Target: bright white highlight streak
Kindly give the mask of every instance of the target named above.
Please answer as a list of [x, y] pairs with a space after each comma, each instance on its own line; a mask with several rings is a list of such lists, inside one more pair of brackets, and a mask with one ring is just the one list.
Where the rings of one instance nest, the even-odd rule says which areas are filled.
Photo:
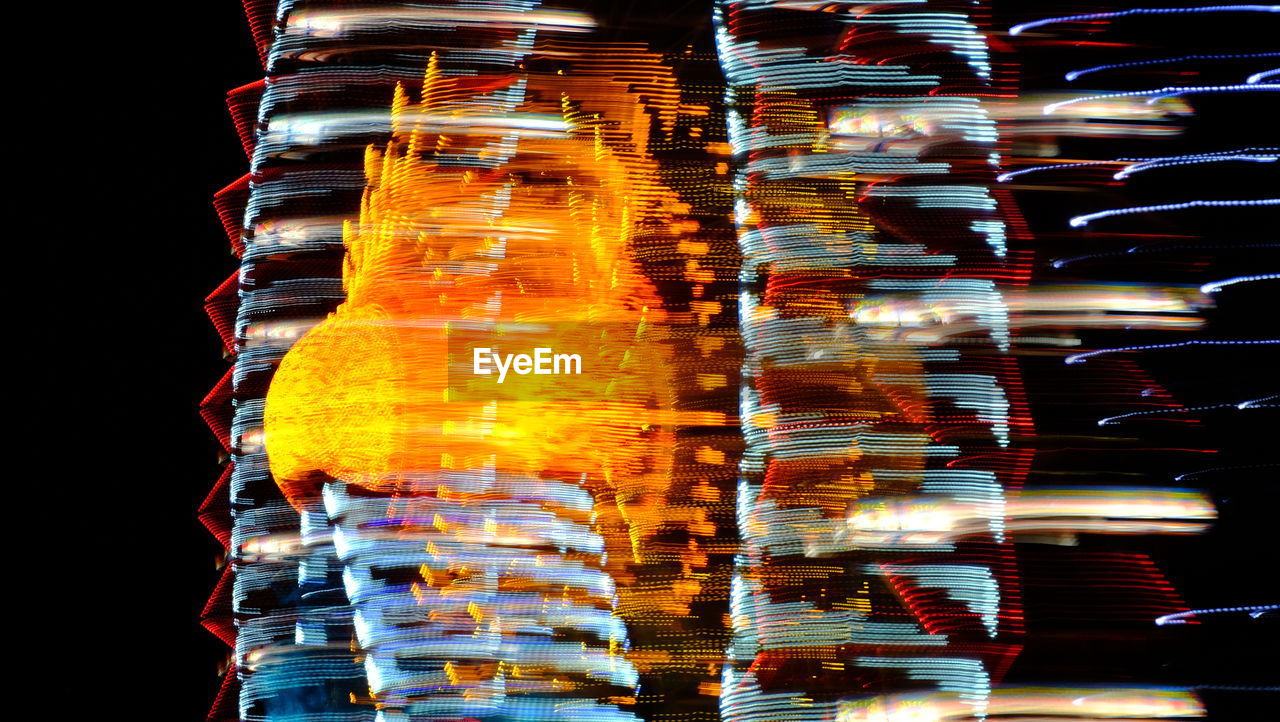
[[1280, 68], [1275, 68], [1250, 75], [1245, 81], [1246, 84], [1256, 84], [1265, 79], [1273, 77], [1280, 74]]
[[1082, 362], [1092, 357], [1110, 353], [1173, 349], [1202, 345], [1211, 346], [1246, 345], [1269, 345], [1280, 344], [1280, 339], [1261, 339], [1259, 340], [1193, 340], [1175, 343], [1134, 346], [1102, 349], [1071, 355], [1065, 359], [1065, 363], [1071, 365]]
[[1265, 403], [1280, 398], [1280, 394], [1274, 394], [1255, 399], [1250, 400], [1236, 404], [1237, 408], [1242, 410], [1262, 408], [1275, 408], [1279, 405], [1272, 403]]
[[1010, 27], [1009, 34], [1015, 36], [1020, 34], [1026, 30], [1047, 25], [1067, 22], [1109, 19], [1128, 16], [1141, 15], [1182, 14], [1213, 12], [1280, 12], [1280, 5], [1219, 5], [1189, 8], [1145, 8], [1057, 17], [1034, 21]]
[[1066, 73], [1064, 77], [1068, 82], [1073, 81], [1085, 75], [1107, 70], [1167, 64], [1199, 60], [1226, 60], [1249, 59], [1280, 56], [1280, 53], [1272, 52], [1265, 53], [1223, 54], [1197, 54], [1166, 58], [1099, 65]]
[[1106, 210], [1074, 217], [1068, 222], [1071, 227], [1079, 228], [1087, 225], [1092, 221], [1112, 216], [1151, 212], [1182, 210], [1197, 208], [1239, 207], [1267, 206], [1280, 204], [1280, 198], [1274, 199], [1224, 200], [1199, 200], [1174, 203], [1132, 207]]
[[1263, 274], [1240, 276], [1204, 284], [1200, 288], [1201, 293], [1214, 293], [1224, 287], [1241, 283], [1265, 280], [1280, 279], [1280, 273], [1273, 273], [1269, 274]]
[[1185, 624], [1185, 619], [1192, 616], [1236, 612], [1248, 612], [1252, 618], [1256, 618], [1267, 612], [1280, 609], [1280, 604], [1215, 608], [1194, 610], [1159, 616], [1154, 620], [1156, 625], [1161, 626], [1173, 624]]
[[376, 29], [398, 22], [405, 23], [468, 26], [487, 26], [493, 28], [541, 28], [564, 31], [588, 31], [597, 25], [588, 13], [570, 10], [491, 9], [440, 6], [432, 7], [361, 8], [301, 11], [290, 13], [284, 32], [303, 33], [315, 36], [326, 37]]

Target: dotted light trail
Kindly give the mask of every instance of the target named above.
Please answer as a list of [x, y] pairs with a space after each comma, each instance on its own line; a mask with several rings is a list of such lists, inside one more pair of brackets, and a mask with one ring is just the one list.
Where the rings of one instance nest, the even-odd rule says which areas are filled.
[[1177, 87], [1169, 88], [1167, 92], [1163, 92], [1153, 96], [1146, 101], [1146, 105], [1152, 105], [1162, 99], [1187, 95], [1199, 94], [1260, 91], [1265, 92], [1274, 92], [1280, 89], [1280, 85], [1276, 84], [1245, 83], [1241, 85], [1203, 86]]
[[1127, 162], [1133, 159], [1117, 159], [1106, 161], [1091, 161], [1042, 165], [1029, 168], [1006, 172], [997, 176], [996, 181], [1001, 183], [1006, 182], [1011, 179], [1025, 174], [1047, 170], [1097, 166], [1102, 165], [1108, 165]]
[[1263, 403], [1280, 397], [1280, 395], [1272, 395], [1241, 402], [1233, 402], [1187, 407], [1137, 411], [1104, 418], [1097, 422], [1097, 426], [1105, 426], [1114, 424], [1123, 419], [1129, 418], [1151, 416], [1165, 414], [1175, 414], [1218, 409], [1233, 408], [1240, 410], [1244, 410], [1260, 408], [1272, 408], [1274, 404]]
[[1095, 220], [1113, 216], [1152, 212], [1184, 210], [1195, 208], [1242, 207], [1268, 206], [1280, 204], [1280, 198], [1274, 199], [1225, 200], [1199, 200], [1174, 203], [1132, 207], [1106, 210], [1074, 217], [1070, 219], [1069, 226], [1077, 228], [1083, 227]]
[[1248, 612], [1252, 618], [1257, 618], [1267, 612], [1280, 609], [1280, 604], [1213, 608], [1193, 610], [1160, 616], [1155, 619], [1155, 624], [1159, 626], [1174, 624], [1184, 624], [1187, 617], [1202, 615], [1241, 612]]
[[1219, 244], [1192, 244], [1188, 245], [1168, 244], [1151, 244], [1136, 246], [1122, 251], [1100, 252], [1053, 260], [1050, 265], [1057, 270], [1075, 262], [1100, 258], [1106, 258], [1171, 251], [1190, 250], [1207, 250], [1257, 248], [1273, 248], [1280, 247], [1280, 243], [1261, 243], [1259, 244], [1227, 245]]
[[1003, 173], [997, 176], [996, 181], [1002, 183], [1019, 176], [1040, 171], [1129, 163], [1130, 165], [1116, 173], [1113, 177], [1117, 180], [1142, 171], [1166, 166], [1237, 160], [1260, 162], [1274, 162], [1280, 158], [1280, 148], [1264, 147], [1251, 147], [1238, 149], [1169, 156], [1143, 157], [1124, 157], [1111, 160], [1088, 161], [1040, 165]]
[[1260, 339], [1258, 340], [1193, 340], [1175, 343], [1161, 344], [1155, 344], [1101, 349], [1068, 356], [1065, 360], [1066, 364], [1073, 365], [1099, 355], [1114, 353], [1153, 350], [1165, 350], [1183, 348], [1191, 346], [1227, 346], [1250, 345], [1269, 345], [1280, 344], [1280, 339]]
[[1155, 59], [1100, 65], [1068, 72], [1064, 77], [1068, 82], [1073, 81], [1085, 75], [1108, 70], [1136, 67], [1142, 67], [1199, 60], [1226, 60], [1249, 59], [1280, 56], [1280, 51], [1263, 53], [1191, 55], [1187, 55], [1170, 58]]
[[1249, 400], [1236, 405], [1237, 408], [1242, 410], [1264, 408], [1275, 408], [1277, 404], [1265, 402], [1273, 401], [1280, 397], [1277, 393], [1256, 399]]
[[1148, 170], [1166, 167], [1210, 163], [1237, 161], [1265, 163], [1277, 161], [1280, 157], [1275, 155], [1257, 155], [1238, 153], [1227, 153], [1215, 154], [1197, 154], [1185, 156], [1176, 156], [1164, 159], [1154, 159], [1147, 161], [1135, 163], [1112, 175], [1115, 180], [1123, 180], [1132, 175]]
[[1208, 283], [1201, 286], [1200, 289], [1202, 293], [1214, 293], [1224, 287], [1241, 283], [1251, 282], [1255, 281], [1276, 279], [1280, 278], [1280, 274], [1273, 273], [1271, 274], [1261, 274], [1236, 277]]
[[1008, 34], [1015, 36], [1020, 34], [1026, 30], [1053, 24], [1068, 22], [1098, 20], [1106, 20], [1122, 17], [1140, 15], [1162, 15], [1216, 12], [1280, 12], [1280, 5], [1220, 5], [1188, 8], [1145, 8], [1057, 17], [1044, 19], [1021, 24], [1011, 27]]
[[1178, 475], [1172, 480], [1179, 481], [1196, 477], [1205, 474], [1227, 471], [1255, 469], [1267, 469], [1280, 468], [1280, 464], [1261, 464], [1257, 465], [1246, 465], [1213, 467], [1199, 470]]
[[1151, 416], [1165, 414], [1173, 414], [1227, 408], [1239, 408], [1237, 403], [1222, 403], [1190, 407], [1137, 411], [1104, 418], [1097, 421], [1097, 426], [1106, 426], [1115, 424], [1124, 419], [1129, 418]]

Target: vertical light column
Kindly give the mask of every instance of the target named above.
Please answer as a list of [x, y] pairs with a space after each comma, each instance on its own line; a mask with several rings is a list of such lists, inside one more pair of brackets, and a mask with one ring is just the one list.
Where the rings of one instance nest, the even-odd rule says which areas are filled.
[[[673, 195], [655, 181], [656, 164], [644, 152], [652, 118], [627, 84], [556, 47], [541, 48], [527, 65], [565, 64], [554, 72], [528, 70], [523, 57], [532, 51], [535, 29], [571, 32], [590, 20], [577, 13], [469, 7], [456, 9], [458, 24], [491, 18], [504, 30], [496, 43], [432, 53], [420, 94], [398, 86], [389, 106], [389, 140], [369, 146], [363, 170], [367, 183], [358, 218], [345, 225], [344, 301], [285, 354], [266, 398], [265, 438], [272, 474], [295, 508], [321, 504], [352, 609], [356, 645], [378, 720], [632, 719], [637, 673], [624, 655], [630, 643], [615, 608], [614, 578], [657, 527], [654, 509], [670, 476], [670, 364], [654, 334], [665, 324], [661, 300], [633, 258], [632, 238], [668, 214]], [[477, 357], [539, 349], [578, 358], [575, 371], [551, 378], [476, 372]], [[411, 8], [390, 16], [389, 23], [448, 22], [454, 10]], [[507, 51], [507, 63], [484, 64], [486, 55]]]
[[1008, 356], [1008, 315], [996, 282], [1013, 279], [1001, 205], [988, 189], [996, 171], [996, 128], [981, 104], [993, 87], [986, 42], [972, 16], [980, 7], [958, 2], [844, 4], [748, 0], [717, 5], [717, 42], [728, 85], [730, 137], [738, 167], [736, 218], [742, 255], [740, 321], [746, 352], [740, 408], [746, 442], [737, 513], [743, 544], [731, 601], [734, 631], [721, 708], [726, 721], [873, 718], [884, 695], [927, 691], [981, 717], [993, 682], [1017, 650], [1010, 641], [1019, 632], [1015, 582], [1003, 528], [1005, 489], [1017, 484], [1026, 454], [1014, 448], [1014, 430], [1027, 420], [1017, 405], [1017, 373]]

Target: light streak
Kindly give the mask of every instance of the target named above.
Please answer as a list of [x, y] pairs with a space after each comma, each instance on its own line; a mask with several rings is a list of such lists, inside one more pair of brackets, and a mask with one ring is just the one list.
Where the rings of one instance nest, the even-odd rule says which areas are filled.
[[1263, 80], [1280, 75], [1280, 68], [1276, 68], [1256, 73], [1247, 77], [1245, 81], [1246, 84], [1255, 84], [1259, 83]]
[[1196, 477], [1200, 475], [1226, 471], [1280, 468], [1280, 464], [1261, 464], [1259, 465], [1249, 465], [1229, 466], [1215, 467], [1184, 473], [1174, 477], [1173, 481], [1180, 481]]
[[1152, 105], [1161, 100], [1186, 95], [1213, 93], [1248, 92], [1256, 91], [1269, 92], [1280, 91], [1280, 84], [1246, 83], [1242, 85], [1175, 87], [1168, 88], [1145, 101], [1146, 105]]
[[1115, 216], [1154, 212], [1186, 210], [1196, 208], [1223, 208], [1268, 206], [1280, 204], [1280, 198], [1274, 199], [1222, 200], [1200, 200], [1161, 204], [1107, 210], [1073, 217], [1068, 221], [1071, 227], [1082, 227], [1098, 219]]
[[345, 10], [323, 9], [296, 11], [287, 16], [286, 31], [322, 37], [364, 31], [376, 31], [398, 22], [427, 28], [479, 26], [491, 29], [536, 29], [566, 31], [586, 31], [595, 27], [595, 22], [587, 13], [569, 10], [545, 10], [520, 6], [520, 2], [502, 2], [494, 5], [507, 5], [508, 8], [460, 7], [374, 7]]
[[1030, 173], [1051, 170], [1119, 164], [1131, 164], [1113, 175], [1113, 179], [1120, 180], [1128, 176], [1142, 171], [1166, 166], [1238, 160], [1261, 162], [1275, 162], [1280, 156], [1275, 155], [1280, 149], [1267, 147], [1251, 147], [1236, 150], [1210, 152], [1158, 157], [1125, 157], [1104, 161], [1085, 161], [1042, 165], [1006, 172], [997, 176], [997, 182], [1006, 182], [1015, 177]]
[[1182, 342], [1163, 344], [1157, 344], [1101, 349], [1068, 356], [1065, 360], [1065, 364], [1073, 364], [1082, 363], [1088, 359], [1096, 356], [1113, 353], [1176, 349], [1194, 346], [1230, 346], [1269, 345], [1280, 344], [1280, 339], [1250, 339], [1246, 340], [1191, 340]]
[[1280, 5], [1217, 5], [1188, 8], [1142, 8], [1117, 11], [1093, 13], [1049, 18], [1016, 25], [1010, 28], [1009, 34], [1016, 36], [1027, 30], [1052, 24], [1081, 21], [1101, 20], [1140, 15], [1158, 15], [1191, 14], [1213, 12], [1280, 12]]
[[1261, 91], [1272, 92], [1280, 89], [1280, 85], [1264, 84], [1249, 84], [1205, 86], [1168, 86], [1163, 88], [1137, 91], [1128, 91], [1073, 98], [1045, 105], [1042, 111], [1044, 115], [1050, 115], [1061, 108], [1079, 103], [1099, 101], [1107, 101], [1113, 99], [1150, 96], [1146, 104], [1151, 105], [1163, 99], [1172, 98], [1184, 95], [1204, 93], [1253, 92]]
[[1196, 60], [1221, 60], [1249, 59], [1280, 56], [1278, 52], [1266, 52], [1262, 53], [1222, 54], [1198, 54], [1179, 56], [1171, 58], [1153, 59], [1100, 65], [1089, 68], [1067, 72], [1064, 77], [1068, 81], [1073, 81], [1085, 75], [1107, 70], [1167, 64]]
[[1277, 161], [1280, 156], [1253, 154], [1242, 152], [1221, 152], [1217, 153], [1196, 154], [1181, 156], [1172, 156], [1165, 158], [1157, 158], [1135, 163], [1125, 168], [1113, 175], [1114, 180], [1122, 180], [1130, 176], [1147, 170], [1175, 166], [1221, 162], [1238, 161], [1267, 163]]
[[[1035, 686], [994, 686], [982, 710], [981, 718], [997, 720], [1022, 720], [1027, 722], [1047, 720], [1094, 722], [1111, 719], [1185, 719], [1206, 717], [1206, 708], [1188, 688], [1080, 686], [1039, 685]], [[974, 706], [959, 692], [915, 692], [854, 699], [841, 704], [834, 722], [963, 722], [974, 719]]]
[[1280, 395], [1271, 395], [1242, 402], [1236, 405], [1237, 408], [1242, 410], [1260, 408], [1276, 408], [1278, 404], [1263, 403], [1280, 398]]
[[1118, 160], [1100, 161], [1089, 161], [1042, 165], [1003, 173], [996, 177], [997, 182], [1006, 182], [1015, 177], [1030, 173], [1051, 170], [1084, 167], [1094, 167], [1102, 165], [1110, 165], [1126, 162], [1131, 159], [1116, 159]]
[[1224, 245], [1220, 244], [1154, 244], [1135, 246], [1123, 251], [1101, 252], [1053, 260], [1050, 265], [1055, 268], [1062, 268], [1072, 263], [1084, 260], [1118, 257], [1133, 254], [1159, 253], [1168, 251], [1187, 250], [1210, 250], [1248, 248], [1275, 248], [1280, 247], [1280, 243], [1261, 243], [1257, 244]]
[[1204, 284], [1200, 288], [1201, 292], [1209, 294], [1215, 293], [1225, 287], [1242, 283], [1246, 283], [1258, 281], [1280, 279], [1280, 273], [1273, 273], [1269, 274], [1260, 274], [1240, 276]]
[[806, 555], [823, 556], [850, 550], [910, 549], [934, 550], [948, 548], [959, 539], [987, 534], [998, 528], [1000, 534], [1082, 533], [1124, 534], [1201, 533], [1216, 516], [1216, 511], [1204, 493], [1185, 489], [1079, 487], [1026, 489], [999, 505], [979, 498], [964, 499], [925, 495], [860, 499], [843, 525], [834, 527], [828, 539], [814, 538], [806, 544]]
[[1247, 612], [1253, 619], [1271, 611], [1280, 610], [1280, 604], [1264, 605], [1242, 606], [1199, 609], [1163, 615], [1155, 619], [1154, 623], [1159, 626], [1175, 624], [1186, 624], [1186, 618], [1204, 615]]
[[1105, 426], [1117, 423], [1121, 420], [1129, 418], [1142, 417], [1165, 414], [1190, 413], [1190, 412], [1226, 408], [1239, 408], [1239, 404], [1233, 403], [1220, 403], [1222, 404], [1203, 405], [1190, 407], [1137, 411], [1104, 418], [1096, 422], [1098, 426]]

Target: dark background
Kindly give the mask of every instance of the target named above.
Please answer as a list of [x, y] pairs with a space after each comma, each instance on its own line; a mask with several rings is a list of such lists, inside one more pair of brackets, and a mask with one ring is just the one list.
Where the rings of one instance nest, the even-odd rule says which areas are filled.
[[[39, 246], [37, 301], [52, 299], [52, 318], [37, 317], [47, 339], [34, 363], [52, 391], [38, 400], [36, 457], [48, 474], [32, 485], [35, 500], [28, 531], [42, 582], [36, 604], [52, 620], [58, 641], [31, 647], [47, 655], [55, 692], [43, 703], [57, 709], [123, 719], [203, 720], [220, 683], [219, 670], [229, 657], [227, 647], [199, 626], [199, 616], [216, 580], [221, 547], [196, 519], [196, 510], [220, 473], [220, 448], [196, 412], [199, 402], [229, 366], [203, 309], [204, 297], [239, 267], [211, 204], [212, 194], [247, 171], [248, 163], [225, 108], [225, 91], [263, 76], [241, 7], [233, 0], [166, 3], [148, 0], [134, 3], [89, 3], [61, 10], [65, 33], [50, 35], [38, 59], [40, 93], [49, 95], [37, 144], [45, 158], [35, 185], [49, 240]], [[32, 35], [61, 21], [47, 14], [25, 26]]]
[[[35, 488], [43, 502], [34, 518], [66, 516], [73, 520], [59, 526], [74, 550], [53, 564], [62, 574], [46, 597], [93, 661], [89, 675], [110, 709], [123, 704], [170, 720], [202, 719], [218, 686], [227, 648], [198, 625], [199, 614], [216, 580], [220, 547], [196, 520], [196, 509], [220, 473], [219, 448], [196, 413], [199, 401], [227, 368], [217, 336], [203, 313], [203, 298], [238, 267], [210, 202], [213, 193], [245, 172], [248, 164], [223, 104], [225, 91], [263, 76], [240, 6], [231, 0], [205, 0], [178, 4], [145, 3], [95, 8], [78, 17], [85, 38], [77, 70], [45, 81], [60, 103], [58, 134], [49, 144], [56, 192], [65, 198], [52, 221], [68, 235], [51, 241], [44, 269], [54, 303], [53, 350], [38, 357], [57, 377], [38, 446], [56, 474]], [[1193, 607], [1276, 601], [1279, 470], [1275, 466], [1188, 480], [1211, 491], [1222, 515], [1212, 533], [1193, 539], [1160, 539], [1142, 543]], [[1212, 620], [1158, 645], [1130, 639], [1139, 648], [1133, 663], [1167, 684], [1280, 684], [1276, 623], [1234, 617]], [[1254, 398], [1279, 391], [1276, 353], [1206, 350], [1151, 355], [1143, 364], [1187, 405]], [[1151, 144], [1150, 154], [1277, 144], [1275, 104], [1255, 94], [1248, 98], [1198, 100], [1200, 115], [1187, 139], [1171, 145]], [[1203, 16], [1131, 28], [1145, 45], [1127, 57], [1267, 49], [1267, 24]], [[1197, 283], [1243, 273], [1274, 272], [1279, 259], [1272, 251], [1221, 254], [1203, 261], [1168, 254], [1125, 266], [1079, 265], [1060, 277]], [[1133, 204], [1194, 198], [1278, 196], [1275, 170], [1233, 167], [1227, 174], [1193, 169], [1151, 174], [1125, 191]], [[1197, 443], [1225, 450], [1203, 466], [1276, 464], [1277, 426], [1275, 411], [1205, 413]], [[1226, 289], [1202, 338], [1277, 338], [1275, 281]], [[1277, 213], [1191, 213], [1145, 223], [1147, 233], [1179, 227], [1225, 243], [1276, 241]], [[1273, 694], [1205, 692], [1213, 720], [1265, 720], [1277, 701]], [[1036, 56], [1025, 81], [1050, 85], [1059, 71], [1108, 61], [1091, 51], [1058, 47]], [[1055, 667], [1056, 646], [1081, 654], [1069, 631], [1049, 633], [1059, 640], [1028, 650], [1014, 668], [1029, 678]], [[1069, 214], [1054, 200], [1018, 195], [1035, 230], [1060, 230]], [[612, 16], [646, 15], [652, 20], [697, 2], [651, 2], [612, 5]], [[1046, 7], [1001, 2], [996, 11], [1014, 21], [1044, 16]], [[1102, 90], [1144, 86], [1121, 74], [1085, 86]], [[1079, 252], [1079, 240], [1046, 241], [1042, 261], [1061, 255], [1053, 244]], [[1218, 82], [1208, 75], [1170, 77], [1168, 84]], [[1261, 61], [1246, 66], [1253, 72], [1278, 64]], [[1149, 148], [1125, 148], [1115, 154], [1146, 154]], [[710, 24], [683, 30], [706, 35]]]

